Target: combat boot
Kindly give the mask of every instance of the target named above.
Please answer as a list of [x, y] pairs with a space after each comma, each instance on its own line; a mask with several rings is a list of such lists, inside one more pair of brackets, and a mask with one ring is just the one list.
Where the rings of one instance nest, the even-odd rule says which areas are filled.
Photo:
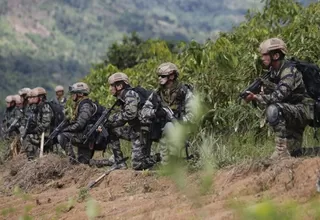
[[69, 142], [66, 146], [65, 150], [67, 155], [69, 158], [69, 162], [74, 165], [74, 164], [78, 164], [77, 160], [76, 159], [72, 144], [70, 143]]
[[126, 170], [128, 168], [126, 163], [124, 162], [120, 162], [122, 163], [114, 163], [111, 167], [111, 169], [113, 169]]
[[111, 166], [115, 163], [113, 162], [108, 159], [104, 159], [100, 160], [90, 159], [89, 164], [91, 166], [95, 166], [99, 168], [106, 166]]
[[270, 166], [270, 165], [275, 163], [283, 159], [290, 158], [290, 154], [288, 150], [288, 148], [287, 139], [285, 138], [276, 137], [275, 139], [275, 143], [276, 145], [275, 150], [272, 154], [269, 159], [262, 161], [263, 165], [266, 166]]
[[112, 149], [112, 150], [114, 157], [114, 163], [111, 168], [112, 169], [127, 169], [127, 165], [126, 165], [124, 157], [123, 159], [123, 154], [120, 149]]

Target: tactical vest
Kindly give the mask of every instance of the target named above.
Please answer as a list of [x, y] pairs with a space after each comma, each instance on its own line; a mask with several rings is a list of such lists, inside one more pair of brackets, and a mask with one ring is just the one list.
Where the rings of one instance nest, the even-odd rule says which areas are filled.
[[181, 119], [182, 116], [185, 115], [185, 105], [186, 105], [185, 101], [188, 90], [192, 91], [192, 87], [188, 84], [179, 83], [172, 89], [164, 89], [160, 88], [157, 92], [157, 93], [161, 99], [162, 103], [163, 104], [170, 107], [174, 113], [174, 115], [177, 119]]

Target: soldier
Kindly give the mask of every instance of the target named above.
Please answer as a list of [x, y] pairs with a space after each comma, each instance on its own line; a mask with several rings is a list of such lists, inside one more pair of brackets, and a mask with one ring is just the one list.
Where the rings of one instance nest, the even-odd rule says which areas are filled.
[[15, 137], [10, 145], [10, 153], [12, 156], [16, 156], [19, 152], [21, 148], [20, 133], [21, 122], [22, 122], [24, 116], [23, 111], [23, 101], [20, 95], [16, 94], [18, 95], [14, 95], [13, 98], [15, 100], [16, 104], [14, 111], [14, 120], [11, 125], [13, 127], [9, 130], [11, 130], [15, 133]]
[[29, 107], [29, 101], [28, 99], [31, 92], [31, 89], [29, 88], [23, 88], [19, 90], [18, 93], [20, 96], [22, 100], [22, 107], [21, 109], [23, 114], [23, 118], [22, 118], [20, 127], [19, 129], [21, 134], [23, 130], [24, 131], [25, 126], [28, 118], [31, 114], [31, 109]]
[[31, 89], [29, 88], [23, 88], [19, 90], [18, 93], [21, 97], [22, 98], [23, 106], [24, 110], [28, 105], [28, 93], [32, 92], [31, 91]]
[[301, 148], [302, 144], [303, 134], [305, 128], [313, 118], [313, 107], [314, 103], [313, 99], [308, 96], [303, 80], [302, 74], [293, 66], [289, 62], [284, 59], [287, 52], [287, 47], [283, 40], [276, 38], [272, 38], [264, 41], [260, 44], [259, 51], [261, 54], [263, 64], [271, 71], [271, 76], [264, 84], [271, 88], [263, 89], [266, 91], [272, 90], [266, 93], [254, 94], [250, 92], [246, 99], [247, 102], [254, 100], [266, 107], [266, 117], [267, 121], [275, 133], [275, 150], [270, 158], [270, 162], [289, 157], [292, 152]]
[[[70, 163], [75, 164], [78, 162], [81, 163], [88, 164], [93, 155], [94, 150], [89, 148], [89, 146], [82, 144], [84, 133], [85, 135], [90, 123], [90, 119], [94, 113], [95, 110], [91, 102], [88, 97], [90, 91], [87, 83], [79, 82], [74, 84], [69, 88], [69, 92], [73, 101], [75, 104], [73, 110], [73, 115], [71, 119], [70, 123], [67, 127], [63, 129], [63, 132], [58, 135], [58, 139], [59, 143], [69, 157]], [[78, 156], [76, 160], [75, 154], [73, 148], [74, 144], [78, 149]]]
[[[38, 154], [38, 152], [41, 142], [41, 136], [43, 132], [46, 138], [50, 133], [52, 119], [53, 121], [54, 114], [50, 106], [46, 101], [46, 90], [41, 87], [37, 87], [32, 89], [30, 93], [30, 97], [28, 97], [29, 103], [32, 109], [32, 114], [30, 119], [25, 128], [26, 130], [26, 135], [25, 139], [23, 143], [23, 147], [22, 152], [27, 154], [28, 159], [31, 160], [35, 158]], [[52, 146], [48, 146], [43, 150], [46, 152], [52, 151]]]
[[120, 147], [120, 139], [131, 141], [132, 145], [132, 165], [133, 169], [137, 170], [141, 170], [149, 168], [152, 164], [148, 164], [146, 160], [142, 151], [143, 147], [141, 141], [141, 127], [140, 122], [138, 118], [138, 108], [140, 100], [139, 94], [133, 90], [129, 83], [128, 75], [118, 72], [112, 75], [108, 78], [109, 88], [112, 95], [117, 98], [117, 100], [120, 104], [121, 110], [113, 114], [109, 117], [106, 127], [110, 128], [110, 145], [113, 152], [114, 159], [115, 163], [114, 166], [118, 169], [126, 169], [127, 167], [126, 163], [123, 160], [123, 154]]
[[55, 96], [51, 101], [52, 101], [57, 104], [61, 105], [61, 106], [63, 109], [66, 103], [67, 99], [64, 95], [64, 87], [60, 85], [59, 85], [55, 87], [56, 98]]
[[[174, 125], [173, 125], [172, 121], [168, 121], [168, 113], [161, 107], [169, 107], [173, 111], [174, 115], [173, 114], [174, 119], [178, 121], [187, 122], [191, 121], [192, 117], [190, 102], [193, 97], [192, 89], [190, 85], [182, 83], [178, 80], [179, 73], [176, 65], [170, 62], [166, 62], [157, 67], [157, 72], [159, 80], [159, 87], [156, 92], [151, 94], [142, 109], [141, 114], [141, 120], [145, 121], [149, 120], [158, 121], [159, 127], [160, 147], [161, 164], [167, 164], [169, 156], [169, 143], [166, 138], [168, 133]], [[155, 126], [154, 129], [158, 129]]]
[[10, 95], [5, 98], [6, 103], [6, 110], [4, 114], [4, 117], [2, 123], [2, 131], [5, 135], [5, 137], [13, 136], [9, 133], [12, 132], [8, 130], [10, 126], [14, 120], [15, 116], [14, 117], [15, 111], [15, 109], [16, 103], [13, 95]]

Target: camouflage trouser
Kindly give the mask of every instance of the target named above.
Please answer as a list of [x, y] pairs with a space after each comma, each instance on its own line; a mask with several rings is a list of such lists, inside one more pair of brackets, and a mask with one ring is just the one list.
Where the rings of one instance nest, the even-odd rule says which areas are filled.
[[303, 133], [305, 128], [313, 118], [313, 111], [312, 106], [301, 104], [294, 105], [286, 103], [279, 103], [275, 104], [281, 109], [281, 115], [279, 119], [278, 123], [271, 126], [275, 133], [276, 150], [275, 153], [276, 154], [286, 153], [285, 154], [291, 153], [295, 150], [301, 148], [303, 139]]
[[36, 134], [27, 134], [25, 138], [22, 143], [22, 146], [21, 153], [25, 153], [26, 154], [28, 159], [31, 160], [35, 159], [39, 154], [40, 142], [40, 137]]
[[122, 126], [124, 127], [120, 127], [111, 129], [110, 134], [110, 146], [113, 152], [115, 162], [118, 163], [122, 161], [123, 159], [123, 154], [121, 150], [120, 143], [120, 139], [125, 139], [123, 140], [131, 141], [132, 145], [132, 165], [133, 169], [141, 169], [142, 166], [143, 168], [144, 158], [143, 147], [140, 138], [140, 129], [136, 128], [134, 128], [131, 126]]
[[[41, 135], [35, 134], [27, 134], [25, 138], [22, 143], [21, 149], [21, 153], [25, 153], [27, 156], [29, 160], [31, 160], [38, 156], [39, 156], [41, 141]], [[44, 153], [48, 153], [53, 151], [53, 148], [52, 143], [48, 143], [45, 147], [44, 145]], [[45, 135], [44, 144], [46, 141], [46, 137], [47, 139], [48, 134], [45, 133]]]
[[162, 136], [159, 142], [160, 152], [161, 159], [161, 163], [165, 165], [166, 164], [167, 164], [169, 160], [169, 156], [171, 144], [169, 140], [168, 139], [168, 134], [173, 131], [174, 125], [172, 122], [167, 122], [163, 128], [162, 131]]
[[[81, 133], [62, 132], [64, 133], [59, 134], [58, 137], [58, 141], [60, 145], [65, 151], [68, 156], [71, 163], [75, 163], [77, 162], [85, 164], [89, 164], [90, 159], [93, 157], [94, 151], [93, 149], [90, 149], [89, 145], [84, 145], [83, 142], [83, 138], [82, 140], [83, 134]], [[73, 146], [77, 146], [77, 159], [75, 156], [74, 149], [73, 151]]]

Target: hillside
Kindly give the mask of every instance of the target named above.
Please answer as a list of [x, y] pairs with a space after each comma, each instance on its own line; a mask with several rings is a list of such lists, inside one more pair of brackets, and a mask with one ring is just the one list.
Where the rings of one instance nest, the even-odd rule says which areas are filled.
[[1, 93], [0, 99], [10, 93], [15, 93], [20, 87], [27, 87], [43, 86], [52, 93], [52, 87], [60, 83], [67, 85], [87, 74], [91, 64], [100, 60], [105, 54], [108, 48], [112, 43], [121, 39], [123, 35], [135, 31], [143, 38], [159, 38], [167, 40], [186, 41], [193, 39], [202, 42], [211, 37], [219, 31], [227, 31], [244, 20], [244, 15], [249, 8], [261, 8], [264, 3], [254, 0], [247, 0], [243, 1], [233, 0], [153, 0], [148, 1], [142, 0], [58, 0], [54, 1], [44, 0], [0, 0], [0, 75], [3, 80], [0, 84]]
[[7, 40], [9, 50], [1, 51], [3, 55], [9, 52], [28, 52], [34, 55], [54, 57], [60, 56], [83, 61], [91, 61], [99, 59], [105, 52], [108, 46], [113, 42], [121, 38], [123, 34], [135, 31], [144, 38], [158, 38], [173, 40], [188, 40], [195, 39], [199, 41], [203, 41], [217, 31], [226, 31], [244, 19], [244, 15], [247, 9], [261, 5], [252, 0], [246, 0], [240, 4], [235, 0], [220, 0], [216, 1], [202, 0], [179, 0], [175, 1], [167, 0], [163, 1], [157, 0], [148, 1], [140, 0], [122, 0], [118, 1], [110, 0], [94, 0], [90, 1], [82, 0], [60, 0], [56, 1], [42, 0], [1, 0], [1, 19], [2, 35], [6, 34], [1, 40]]
[[59, 0], [55, 1], [43, 0], [0, 0], [0, 75], [4, 80], [0, 84], [1, 94], [0, 99], [10, 93], [15, 93], [20, 88], [25, 86], [32, 87], [42, 85], [52, 93], [52, 87], [59, 83], [66, 85], [87, 74], [91, 63], [100, 60], [105, 54], [108, 48], [113, 42], [121, 39], [123, 35], [135, 31], [143, 38], [160, 38], [170, 40], [187, 40], [195, 39], [199, 41], [203, 41], [219, 30], [227, 30], [244, 19], [244, 15], [247, 9], [259, 5], [252, 0], [248, 0], [241, 4], [234, 0], [223, 1], [195, 0], [162, 1], [158, 0], [147, 1], [141, 0], [123, 0], [119, 1], [109, 0]]
[[[41, 160], [34, 162], [23, 160], [9, 162], [0, 171], [0, 179], [3, 183], [0, 188], [0, 219], [7, 219], [145, 219], [287, 219], [319, 219], [319, 196], [316, 190], [317, 174], [319, 170], [319, 158], [299, 159], [293, 159], [282, 161], [269, 167], [264, 167], [256, 163], [238, 165], [220, 170], [214, 175], [206, 176], [213, 184], [205, 188], [200, 184], [204, 175], [200, 172], [189, 174], [182, 181], [183, 185], [173, 178], [161, 175], [156, 171], [143, 171], [121, 170], [113, 171], [95, 187], [89, 191], [84, 190], [88, 183], [101, 175], [103, 171], [82, 165], [70, 167], [66, 158], [62, 160], [56, 156], [48, 155]], [[29, 182], [24, 176], [29, 174]], [[16, 165], [24, 167], [17, 170]], [[32, 171], [38, 175], [31, 174]]]

